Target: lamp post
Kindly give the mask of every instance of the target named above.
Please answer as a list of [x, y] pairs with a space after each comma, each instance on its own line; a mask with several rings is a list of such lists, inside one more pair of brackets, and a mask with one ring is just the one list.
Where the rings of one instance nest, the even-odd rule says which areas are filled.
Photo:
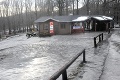
[[111, 15], [110, 9], [109, 12], [108, 11], [109, 15]]
[[89, 15], [92, 15], [90, 13], [91, 11], [89, 9]]
[[53, 10], [52, 12], [52, 18], [53, 16]]

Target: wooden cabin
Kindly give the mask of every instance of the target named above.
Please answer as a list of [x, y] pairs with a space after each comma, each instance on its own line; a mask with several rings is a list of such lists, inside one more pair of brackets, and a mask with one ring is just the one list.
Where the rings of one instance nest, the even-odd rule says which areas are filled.
[[88, 29], [94, 31], [103, 31], [107, 30], [110, 26], [110, 24], [113, 19], [111, 17], [103, 16], [85, 16], [75, 15], [72, 15], [68, 16], [52, 16], [52, 17], [50, 16], [42, 17], [36, 20], [35, 23], [38, 25], [39, 29], [39, 35], [64, 35], [68, 34], [77, 33], [84, 32], [84, 29]]

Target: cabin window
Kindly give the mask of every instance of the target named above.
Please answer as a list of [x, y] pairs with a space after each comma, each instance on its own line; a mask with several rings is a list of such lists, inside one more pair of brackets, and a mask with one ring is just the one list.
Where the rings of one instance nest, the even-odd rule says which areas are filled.
[[47, 24], [44, 25], [44, 30], [48, 30], [48, 28], [49, 28]]
[[65, 23], [62, 23], [61, 25], [61, 29], [65, 29], [66, 27], [65, 28]]

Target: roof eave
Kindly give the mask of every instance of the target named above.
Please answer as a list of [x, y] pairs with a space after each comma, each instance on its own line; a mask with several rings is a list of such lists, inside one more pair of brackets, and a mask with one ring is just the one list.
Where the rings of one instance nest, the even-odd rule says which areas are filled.
[[55, 22], [59, 22], [60, 21], [52, 18], [49, 18], [43, 21], [37, 21], [36, 19], [35, 23], [40, 23], [45, 22], [51, 19], [52, 20], [57, 21]]

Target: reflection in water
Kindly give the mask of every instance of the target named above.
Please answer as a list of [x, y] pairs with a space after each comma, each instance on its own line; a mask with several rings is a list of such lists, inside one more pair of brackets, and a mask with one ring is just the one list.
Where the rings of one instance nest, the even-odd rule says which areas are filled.
[[47, 68], [51, 66], [47, 66], [47, 62], [48, 64], [50, 62], [49, 58], [45, 57], [41, 57], [43, 58], [37, 58], [33, 59], [30, 63], [30, 65], [26, 66], [25, 73], [23, 75], [23, 80], [26, 76], [28, 79], [33, 79], [37, 77], [40, 77], [38, 78], [42, 77], [43, 80], [44, 77], [42, 76], [46, 74], [43, 73], [45, 72], [49, 69]]

